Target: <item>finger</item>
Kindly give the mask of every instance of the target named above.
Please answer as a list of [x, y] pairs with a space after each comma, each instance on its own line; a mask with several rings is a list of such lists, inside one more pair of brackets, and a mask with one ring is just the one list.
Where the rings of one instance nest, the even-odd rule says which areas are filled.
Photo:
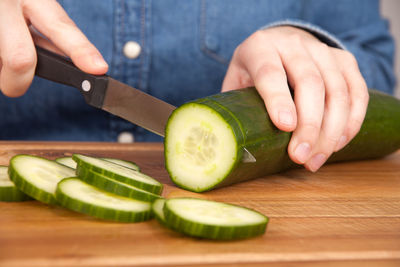
[[324, 115], [319, 138], [317, 144], [313, 150], [311, 159], [305, 165], [308, 169], [314, 172], [320, 168], [334, 151], [337, 146], [346, 141], [348, 137], [344, 133], [348, 120], [350, 108], [350, 102], [347, 85], [342, 74], [330, 49], [327, 45], [320, 43], [316, 43], [307, 47], [310, 54], [318, 68], [324, 81], [325, 87], [325, 106]]
[[0, 76], [0, 87], [3, 93], [8, 96], [13, 97], [21, 96], [25, 93], [32, 81], [34, 74], [36, 63], [36, 54], [32, 39], [21, 10], [18, 1], [9, 0], [0, 1], [0, 10], [7, 10], [7, 12], [2, 12], [0, 19], [0, 54], [2, 65]]
[[246, 69], [239, 65], [235, 56], [234, 56], [231, 61], [226, 74], [224, 78], [221, 91], [224, 92], [231, 90], [249, 87], [254, 85], [254, 83], [247, 71]]
[[340, 62], [340, 69], [349, 89], [350, 105], [350, 112], [348, 120], [347, 125], [344, 131], [344, 135], [347, 136], [347, 140], [336, 147], [336, 151], [340, 150], [354, 138], [359, 131], [362, 125], [367, 110], [369, 98], [368, 89], [365, 81], [360, 71], [356, 60], [354, 56], [349, 52], [338, 49], [333, 49], [334, 53], [336, 58], [337, 58], [337, 62]]
[[30, 26], [29, 28], [34, 44], [46, 49], [50, 51], [58, 54], [63, 56], [67, 56], [63, 52], [50, 41], [46, 38], [41, 35], [34, 27]]
[[[33, 26], [37, 29], [62, 51], [71, 58], [75, 65], [85, 72], [98, 75], [103, 74], [107, 71], [108, 66], [99, 52], [95, 47], [78, 28], [58, 3], [53, 0], [37, 0], [33, 1], [27, 1], [24, 7], [24, 12], [31, 22]], [[42, 11], [46, 9], [46, 13]]]
[[257, 32], [251, 36], [249, 40], [244, 42], [240, 47], [238, 51], [238, 63], [246, 69], [259, 93], [265, 103], [269, 115], [275, 126], [284, 131], [292, 131], [295, 129], [297, 122], [296, 110], [289, 89], [287, 82], [287, 78], [279, 56], [275, 48], [267, 45], [262, 32]]
[[292, 136], [291, 140], [288, 147], [288, 152], [292, 160], [299, 164], [305, 163], [309, 158], [313, 149], [317, 142], [319, 137], [324, 111], [325, 91], [323, 79], [314, 61], [305, 48], [301, 39], [296, 36], [294, 36], [279, 46], [278, 49], [288, 76], [288, 80], [295, 93], [295, 102], [297, 110], [298, 121], [298, 125]]

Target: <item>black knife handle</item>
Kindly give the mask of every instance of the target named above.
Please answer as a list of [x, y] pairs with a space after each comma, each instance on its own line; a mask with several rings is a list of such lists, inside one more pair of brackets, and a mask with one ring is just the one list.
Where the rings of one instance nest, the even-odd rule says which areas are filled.
[[108, 83], [108, 76], [106, 75], [98, 76], [86, 73], [77, 68], [69, 59], [49, 51], [40, 47], [36, 46], [37, 58], [37, 64], [35, 72], [35, 75], [48, 80], [67, 85], [72, 86], [78, 89], [84, 97], [86, 102], [91, 105], [100, 108], [102, 107], [103, 102]]

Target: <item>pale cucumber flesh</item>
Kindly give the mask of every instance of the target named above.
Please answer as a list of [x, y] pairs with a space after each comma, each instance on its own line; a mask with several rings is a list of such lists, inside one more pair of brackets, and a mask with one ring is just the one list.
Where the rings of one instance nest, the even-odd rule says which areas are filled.
[[75, 176], [75, 170], [53, 161], [39, 157], [27, 155], [17, 155], [10, 160], [9, 173], [10, 178], [21, 191], [34, 198], [45, 203], [56, 204], [54, 196], [57, 185], [63, 178]]
[[222, 179], [228, 175], [234, 166], [238, 151], [238, 146], [233, 132], [229, 124], [216, 112], [211, 108], [207, 106], [195, 103], [191, 103], [180, 107], [170, 118], [166, 130], [165, 156], [167, 169], [173, 181], [181, 187], [194, 191], [204, 191], [219, 183]]
[[135, 163], [130, 161], [122, 160], [114, 158], [102, 158], [102, 159], [113, 163], [118, 164], [127, 168], [132, 169], [137, 171], [141, 171], [140, 170], [139, 166]]
[[59, 183], [56, 192], [56, 197], [61, 205], [72, 210], [87, 214], [98, 218], [124, 222], [132, 222], [143, 221], [151, 218], [151, 203], [132, 199], [116, 195], [99, 189], [84, 182], [77, 178], [66, 178]]
[[133, 183], [137, 182], [145, 184], [152, 186], [162, 187], [162, 184], [156, 180], [142, 173], [137, 171], [103, 159], [86, 156], [85, 155], [75, 154], [72, 158], [81, 166], [103, 174], [104, 175], [117, 180], [122, 177], [124, 179], [121, 181], [129, 183], [130, 180]]
[[262, 214], [256, 211], [250, 209], [235, 205], [206, 200], [190, 198], [176, 198], [174, 199], [168, 199], [165, 203], [163, 209], [163, 215], [165, 219], [165, 225], [172, 229], [187, 235], [196, 237], [220, 240], [228, 240], [249, 238], [260, 235], [264, 233], [268, 222], [268, 218]]
[[163, 210], [164, 206], [166, 200], [161, 198], [156, 200], [152, 203], [152, 209], [155, 216], [159, 222], [163, 224], [165, 223], [165, 219], [164, 212]]
[[58, 158], [54, 161], [58, 161], [57, 162], [71, 168], [76, 169], [77, 163], [71, 158], [73, 157], [60, 157], [62, 158]]

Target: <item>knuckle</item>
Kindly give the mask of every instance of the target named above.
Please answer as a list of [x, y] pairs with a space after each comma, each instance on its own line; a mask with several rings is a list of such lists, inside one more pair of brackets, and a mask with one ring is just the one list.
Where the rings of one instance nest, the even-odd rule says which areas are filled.
[[349, 64], [353, 66], [358, 66], [357, 60], [353, 54], [351, 52], [347, 51], [342, 51], [344, 59], [347, 65], [348, 64]]
[[303, 36], [298, 33], [291, 33], [292, 34], [289, 34], [288, 39], [293, 45], [293, 43], [297, 45], [298, 45], [302, 43], [303, 41]]
[[320, 50], [325, 50], [326, 51], [330, 50], [330, 48], [326, 43], [320, 42], [318, 44]]
[[266, 37], [266, 35], [265, 31], [259, 30], [255, 32], [248, 38], [249, 41], [260, 42], [264, 41]]
[[308, 86], [312, 88], [315, 88], [319, 90], [323, 90], [324, 88], [324, 82], [321, 76], [318, 72], [314, 71], [309, 71], [305, 73], [300, 77], [298, 83], [303, 85]]
[[276, 81], [283, 80], [283, 82], [286, 78], [286, 75], [282, 69], [282, 68], [275, 64], [271, 64], [265, 63], [257, 70], [255, 77], [255, 81], [261, 81], [266, 78], [267, 76], [270, 81], [272, 80]]
[[332, 93], [332, 97], [335, 102], [338, 102], [344, 105], [350, 106], [350, 101], [349, 94], [347, 88], [348, 87], [340, 86], [335, 87], [337, 88], [333, 88]]
[[24, 73], [34, 68], [36, 64], [36, 58], [34, 54], [33, 53], [25, 52], [17, 52], [7, 58], [4, 63], [4, 67], [5, 67], [17, 73]]

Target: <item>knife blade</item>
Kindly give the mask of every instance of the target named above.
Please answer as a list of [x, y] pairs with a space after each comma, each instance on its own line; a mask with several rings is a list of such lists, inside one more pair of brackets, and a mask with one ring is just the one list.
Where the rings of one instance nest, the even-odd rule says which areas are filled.
[[174, 106], [132, 87], [116, 80], [106, 75], [97, 76], [86, 73], [77, 68], [71, 61], [64, 57], [37, 46], [36, 48], [37, 56], [37, 64], [35, 74], [40, 77], [56, 82], [77, 88], [84, 97], [87, 104], [106, 111], [129, 121], [163, 137], [167, 121], [170, 115], [175, 108]]

